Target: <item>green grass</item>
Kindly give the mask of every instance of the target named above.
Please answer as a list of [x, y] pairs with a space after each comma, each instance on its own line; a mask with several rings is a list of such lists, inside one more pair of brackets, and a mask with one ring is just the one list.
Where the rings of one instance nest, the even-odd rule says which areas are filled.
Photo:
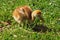
[[[6, 25], [0, 23], [0, 28], [1, 27], [3, 27], [2, 32], [0, 32], [0, 40], [60, 40], [60, 0], [0, 0], [0, 22], [2, 21], [6, 21], [10, 20], [11, 21], [11, 25], [10, 26], [6, 26]], [[50, 32], [49, 31], [45, 32], [33, 32], [33, 31], [30, 27], [29, 29], [29, 24], [27, 29], [27, 25], [23, 25], [21, 28], [20, 25], [17, 23], [16, 23], [12, 16], [12, 13], [15, 8], [19, 6], [23, 6], [21, 5], [29, 5], [33, 10], [40, 9], [42, 12], [42, 16], [44, 19], [45, 20], [44, 25], [45, 25], [49, 28], [53, 30]], [[39, 23], [39, 22], [38, 21], [38, 23]]]

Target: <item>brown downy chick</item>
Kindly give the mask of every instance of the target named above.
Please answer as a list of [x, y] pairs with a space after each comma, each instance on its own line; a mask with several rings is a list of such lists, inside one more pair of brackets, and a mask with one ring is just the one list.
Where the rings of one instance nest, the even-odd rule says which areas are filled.
[[34, 11], [33, 11], [31, 15], [32, 17], [32, 21], [34, 21], [36, 17], [40, 18], [43, 22], [44, 22], [44, 21], [41, 15], [41, 10], [36, 10]]
[[22, 22], [27, 19], [30, 20], [31, 20], [31, 16], [32, 10], [29, 6], [20, 6], [22, 7], [17, 7], [13, 12], [13, 17], [18, 23]]

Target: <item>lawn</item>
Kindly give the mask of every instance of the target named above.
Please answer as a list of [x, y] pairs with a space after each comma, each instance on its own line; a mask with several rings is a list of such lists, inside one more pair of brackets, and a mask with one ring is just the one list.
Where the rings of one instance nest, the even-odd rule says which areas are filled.
[[[60, 0], [0, 0], [0, 40], [60, 40]], [[27, 22], [25, 23], [25, 25], [22, 24], [22, 26], [20, 26], [20, 24], [19, 24], [14, 20], [12, 16], [12, 13], [14, 9], [19, 6], [22, 6], [22, 5], [29, 5], [32, 8], [33, 12], [34, 10], [38, 9], [42, 11], [42, 16], [44, 19], [46, 21], [44, 22], [44, 26], [39, 26], [39, 25], [34, 27], [34, 28], [32, 28], [37, 23], [37, 24], [40, 24], [40, 22], [37, 22], [37, 20], [35, 20], [36, 23], [33, 23], [32, 25], [27, 25]], [[6, 24], [5, 22], [7, 22]], [[40, 29], [37, 28], [40, 28]], [[42, 29], [40, 30], [40, 29]], [[44, 26], [45, 26], [45, 27]]]

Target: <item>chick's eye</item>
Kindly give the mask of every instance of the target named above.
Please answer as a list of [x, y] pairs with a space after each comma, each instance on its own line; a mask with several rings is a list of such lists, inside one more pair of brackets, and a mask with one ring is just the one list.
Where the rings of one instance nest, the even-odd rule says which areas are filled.
[[41, 12], [38, 12], [38, 14], [41, 14]]
[[40, 16], [42, 14], [37, 14], [37, 16]]

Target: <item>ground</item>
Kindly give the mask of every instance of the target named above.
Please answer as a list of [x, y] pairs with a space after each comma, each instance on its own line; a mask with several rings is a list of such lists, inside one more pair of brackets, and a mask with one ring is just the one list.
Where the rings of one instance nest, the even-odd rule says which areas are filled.
[[[0, 40], [60, 40], [60, 0], [0, 0]], [[45, 21], [43, 25], [36, 25], [34, 26], [36, 27], [32, 28], [34, 25], [34, 24], [38, 23], [38, 24], [41, 22], [37, 22], [32, 25], [22, 25], [20, 28], [20, 24], [19, 24], [13, 19], [12, 14], [13, 11], [16, 7], [21, 6], [23, 5], [29, 5], [32, 9], [33, 11], [37, 9], [41, 10], [42, 12], [42, 17], [43, 17]], [[37, 21], [36, 19], [35, 21]], [[26, 22], [26, 24], [27, 24], [27, 23]], [[30, 26], [31, 26], [31, 27], [30, 28]]]

